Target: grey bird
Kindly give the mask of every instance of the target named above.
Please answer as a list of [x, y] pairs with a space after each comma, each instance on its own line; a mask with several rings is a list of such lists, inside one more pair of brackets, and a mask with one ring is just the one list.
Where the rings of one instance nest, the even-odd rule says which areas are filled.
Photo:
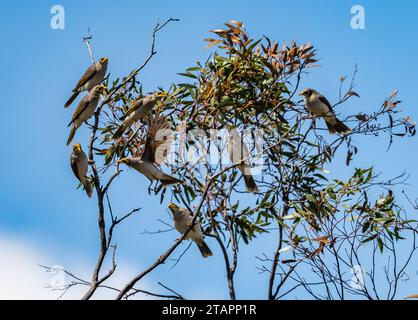
[[70, 161], [71, 167], [75, 176], [80, 182], [83, 185], [88, 197], [92, 197], [93, 190], [89, 180], [86, 175], [88, 170], [88, 159], [86, 154], [84, 153], [80, 144], [77, 143], [73, 145], [73, 151], [71, 155], [71, 159]]
[[150, 112], [154, 107], [159, 98], [161, 98], [164, 94], [159, 93], [155, 93], [150, 95], [143, 98], [137, 98], [132, 102], [123, 119], [123, 122], [114, 134], [113, 139], [117, 140], [122, 136], [126, 129], [136, 122], [136, 121], [144, 119]]
[[72, 126], [70, 134], [67, 141], [67, 147], [71, 143], [78, 128], [87, 120], [93, 115], [95, 111], [99, 101], [100, 95], [105, 91], [106, 87], [102, 85], [98, 85], [91, 89], [89, 93], [81, 99], [71, 120], [68, 126]]
[[255, 193], [259, 192], [259, 190], [252, 174], [249, 160], [250, 154], [246, 145], [242, 138], [240, 133], [234, 128], [230, 126], [227, 147], [229, 154], [231, 160], [233, 164], [237, 164], [237, 168], [243, 175], [244, 180], [246, 188], [248, 192]]
[[332, 107], [328, 100], [322, 95], [313, 89], [308, 88], [302, 91], [299, 95], [304, 96], [305, 98], [305, 105], [309, 112], [315, 116], [324, 118], [326, 124], [331, 135], [332, 134], [338, 133], [341, 134], [346, 134], [351, 132], [351, 129], [336, 117]]
[[159, 165], [167, 158], [169, 148], [170, 148], [173, 137], [169, 122], [167, 120], [156, 115], [148, 123], [148, 130], [144, 148], [141, 156], [130, 158], [123, 158], [117, 161], [119, 163], [123, 163], [139, 172], [147, 177], [151, 182], [155, 180], [160, 181], [163, 187], [173, 184], [184, 183], [183, 181], [173, 177], [163, 172]]
[[[188, 230], [191, 225], [193, 218], [193, 214], [186, 209], [179, 207], [173, 203], [169, 203], [168, 207], [173, 215], [174, 225], [177, 231], [183, 234]], [[195, 223], [186, 236], [185, 236], [184, 240], [191, 240], [196, 243], [203, 257], [206, 258], [213, 255], [210, 249], [205, 242], [201, 227], [199, 223]]]
[[108, 58], [103, 57], [96, 63], [91, 65], [85, 72], [72, 91], [72, 95], [69, 99], [64, 106], [65, 108], [69, 107], [81, 92], [86, 91], [90, 91], [94, 87], [102, 82], [106, 74], [108, 62]]

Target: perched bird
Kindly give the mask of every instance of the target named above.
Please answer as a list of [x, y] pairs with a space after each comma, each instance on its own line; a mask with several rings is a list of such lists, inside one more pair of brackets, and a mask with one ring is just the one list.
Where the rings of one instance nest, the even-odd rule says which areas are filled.
[[173, 184], [184, 183], [183, 181], [164, 173], [159, 166], [167, 157], [169, 149], [171, 145], [173, 137], [169, 122], [165, 119], [158, 116], [160, 115], [155, 115], [148, 123], [148, 131], [144, 149], [141, 157], [125, 158], [118, 160], [118, 163], [123, 163], [136, 170], [146, 176], [151, 182], [155, 180], [160, 181], [163, 187]]
[[[188, 230], [191, 225], [193, 218], [193, 214], [186, 209], [179, 207], [173, 203], [169, 203], [168, 207], [173, 215], [174, 225], [177, 231], [183, 234]], [[185, 237], [184, 240], [191, 240], [196, 243], [203, 257], [205, 258], [213, 255], [210, 249], [204, 241], [204, 237], [202, 233], [200, 224], [196, 222]]]
[[68, 126], [72, 126], [71, 132], [67, 141], [67, 147], [71, 143], [74, 136], [78, 128], [87, 120], [93, 115], [96, 109], [100, 96], [105, 90], [105, 86], [101, 85], [97, 85], [84, 97], [80, 101], [73, 116], [71, 121]]
[[108, 62], [108, 58], [103, 57], [96, 63], [91, 65], [85, 72], [73, 90], [72, 89], [73, 94], [65, 104], [65, 108], [69, 107], [81, 92], [86, 91], [90, 91], [94, 87], [102, 82], [106, 74]]
[[134, 100], [131, 104], [124, 117], [123, 122], [114, 134], [112, 138], [116, 140], [120, 138], [128, 127], [129, 127], [137, 121], [145, 118], [154, 107], [158, 99], [162, 97], [162, 93], [155, 93], [143, 98], [138, 98]]
[[71, 162], [70, 160], [71, 167], [75, 176], [80, 182], [83, 185], [88, 197], [92, 197], [93, 190], [88, 178], [86, 176], [88, 169], [88, 159], [86, 154], [84, 153], [80, 144], [77, 143], [73, 145], [73, 151], [71, 155]]
[[336, 134], [334, 133], [345, 134], [350, 133], [351, 129], [348, 127], [336, 117], [331, 105], [325, 97], [316, 91], [312, 89], [305, 89], [298, 95], [305, 96], [305, 103], [306, 107], [310, 113], [316, 116], [324, 118], [330, 134]]
[[248, 192], [255, 193], [259, 192], [257, 185], [252, 174], [249, 160], [250, 154], [247, 147], [240, 134], [235, 128], [230, 127], [227, 145], [228, 150], [230, 158], [233, 164], [237, 164], [237, 168], [243, 175], [244, 181]]

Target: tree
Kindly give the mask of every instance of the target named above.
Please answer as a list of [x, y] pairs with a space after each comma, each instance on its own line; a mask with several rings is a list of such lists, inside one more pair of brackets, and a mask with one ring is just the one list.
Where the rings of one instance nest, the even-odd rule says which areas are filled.
[[[251, 39], [241, 22], [233, 21], [226, 23], [226, 29], [213, 30], [214, 38], [204, 39], [217, 50], [203, 63], [198, 63], [184, 72], [185, 82], [171, 85], [166, 91], [159, 89], [164, 95], [146, 121], [139, 121], [130, 127], [119, 140], [111, 139], [136, 96], [143, 96], [141, 83], [136, 80], [137, 75], [155, 55], [155, 41], [157, 33], [175, 19], [170, 19], [154, 28], [150, 54], [143, 64], [126, 77], [113, 80], [106, 79], [107, 93], [94, 114], [88, 150], [92, 179], [97, 199], [101, 248], [91, 281], [79, 278], [67, 271], [75, 279], [66, 289], [78, 284], [88, 285], [89, 289], [83, 298], [89, 300], [100, 286], [115, 290], [117, 299], [129, 298], [142, 291], [136, 287], [140, 280], [164, 263], [178, 247], [195, 223], [199, 222], [206, 236], [215, 239], [223, 258], [230, 298], [236, 299], [234, 276], [240, 261], [239, 249], [243, 246], [250, 246], [254, 238], [273, 232], [278, 238], [271, 254], [254, 252], [261, 261], [260, 272], [268, 274], [266, 298], [278, 300], [301, 290], [317, 299], [342, 299], [358, 295], [371, 299], [394, 298], [405, 268], [412, 261], [416, 248], [417, 222], [410, 219], [391, 189], [405, 181], [405, 174], [388, 181], [382, 181], [372, 168], [351, 168], [350, 164], [360, 147], [353, 137], [366, 135], [379, 140], [385, 133], [389, 138], [389, 147], [396, 138], [415, 136], [415, 125], [410, 117], [402, 117], [396, 91], [389, 95], [374, 113], [349, 115], [341, 119], [353, 129], [348, 135], [330, 135], [322, 126], [322, 122], [308, 113], [297, 96], [301, 80], [316, 63], [316, 49], [310, 44], [280, 44], [265, 37], [257, 40]], [[168, 194], [173, 195], [179, 205], [189, 210], [193, 216], [192, 223], [184, 234], [146, 269], [121, 288], [109, 288], [106, 283], [116, 269], [116, 246], [111, 237], [118, 225], [141, 209], [134, 209], [121, 218], [114, 217], [109, 192], [110, 185], [122, 172], [117, 160], [142, 153], [150, 120], [157, 116], [170, 122], [172, 133], [163, 136], [174, 145], [162, 150], [167, 159], [163, 166], [186, 183], [164, 188], [158, 183], [150, 190], [161, 204]], [[347, 170], [354, 173], [347, 181], [324, 174], [324, 166], [340, 158], [342, 151], [346, 153]], [[354, 91], [357, 67], [349, 84], [341, 77], [339, 100], [333, 107], [335, 112], [352, 99], [360, 98]], [[376, 260], [384, 261], [388, 290], [384, 293], [377, 285]], [[243, 198], [243, 177], [254, 176], [258, 191]], [[397, 245], [411, 244], [410, 253], [403, 262], [397, 259]], [[145, 293], [172, 299], [183, 299], [182, 295], [164, 286], [169, 294]], [[233, 140], [238, 138], [239, 157], [234, 159], [228, 151]], [[345, 271], [365, 264], [372, 267], [369, 272], [349, 274]], [[112, 267], [107, 273], [102, 270], [105, 259], [113, 259]], [[282, 259], [284, 252], [291, 253], [291, 258]], [[372, 196], [380, 191], [381, 197]]]

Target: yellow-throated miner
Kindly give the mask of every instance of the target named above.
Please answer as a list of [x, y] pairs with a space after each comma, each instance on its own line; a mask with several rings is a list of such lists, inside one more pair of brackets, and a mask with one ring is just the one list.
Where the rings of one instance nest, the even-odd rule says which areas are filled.
[[305, 89], [299, 94], [305, 97], [305, 105], [308, 111], [315, 116], [324, 118], [329, 131], [332, 134], [338, 133], [341, 134], [346, 134], [351, 132], [351, 129], [336, 117], [332, 107], [328, 100], [322, 95], [313, 89]]
[[90, 91], [94, 87], [102, 82], [106, 74], [108, 62], [108, 58], [103, 57], [96, 63], [91, 65], [85, 72], [72, 91], [72, 95], [69, 99], [65, 104], [65, 108], [69, 107], [81, 92], [86, 91]]
[[[177, 231], [183, 234], [188, 230], [191, 225], [193, 218], [193, 214], [189, 211], [174, 204], [175, 203], [170, 203], [168, 206], [172, 214], [174, 222], [174, 225]], [[184, 239], [187, 240], [191, 240], [196, 243], [203, 257], [208, 257], [213, 255], [210, 249], [205, 242], [201, 227], [199, 223], [195, 223], [187, 234]]]
[[73, 145], [73, 150], [71, 156], [70, 164], [72, 169], [75, 176], [80, 182], [83, 185], [88, 197], [92, 197], [93, 190], [89, 180], [86, 175], [88, 170], [88, 156], [84, 153], [80, 144], [77, 143]]

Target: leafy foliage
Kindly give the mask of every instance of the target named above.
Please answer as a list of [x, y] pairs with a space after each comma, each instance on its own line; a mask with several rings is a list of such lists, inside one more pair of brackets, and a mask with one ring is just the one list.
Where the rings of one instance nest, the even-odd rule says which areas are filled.
[[[347, 183], [340, 182], [321, 189], [328, 182], [323, 173], [323, 166], [332, 160], [338, 148], [345, 144], [347, 151], [347, 165], [358, 150], [353, 144], [351, 135], [338, 137], [333, 142], [327, 142], [302, 104], [294, 98], [302, 75], [317, 62], [315, 48], [309, 44], [299, 45], [295, 42], [289, 45], [272, 41], [266, 37], [257, 40], [251, 39], [241, 22], [232, 21], [225, 24], [227, 29], [211, 30], [216, 37], [205, 39], [210, 46], [218, 48], [204, 65], [200, 63], [179, 74], [190, 80], [177, 85], [173, 84], [155, 111], [170, 118], [178, 142], [182, 139], [181, 135], [197, 129], [199, 134], [181, 141], [186, 151], [210, 152], [210, 143], [221, 152], [225, 147], [225, 141], [210, 141], [209, 131], [233, 128], [240, 130], [262, 130], [265, 149], [257, 152], [265, 152], [264, 169], [259, 178], [263, 188], [261, 194], [254, 197], [253, 204], [241, 204], [235, 195], [239, 190], [240, 176], [234, 167], [213, 183], [209, 198], [202, 209], [202, 213], [211, 210], [219, 230], [225, 230], [226, 220], [233, 226], [236, 237], [241, 238], [247, 243], [258, 234], [266, 231], [266, 227], [277, 220], [282, 221], [292, 208], [299, 215], [298, 222], [303, 221], [313, 228], [320, 230], [318, 220], [335, 213], [343, 195], [355, 195], [371, 179], [372, 169], [364, 171], [358, 169]], [[133, 99], [144, 96], [141, 84], [135, 78], [120, 87], [103, 112], [106, 119], [101, 130], [101, 144], [106, 147], [98, 153], [104, 155], [105, 165], [112, 164], [116, 159], [129, 155], [141, 155], [141, 149], [146, 139], [146, 126], [140, 123], [126, 132], [124, 138], [115, 143], [111, 138]], [[384, 101], [380, 110], [370, 115], [354, 115], [346, 118], [354, 127], [352, 135], [389, 133], [390, 137], [416, 134], [411, 119], [396, 119], [398, 101], [395, 92]], [[169, 163], [170, 168], [189, 184], [173, 188], [173, 195], [177, 201], [191, 209], [202, 194], [206, 183], [221, 167], [221, 160], [216, 164], [204, 157], [199, 163], [184, 161]], [[362, 213], [374, 214], [375, 219], [365, 219], [364, 232], [375, 230], [382, 219], [395, 220], [382, 213], [383, 208], [371, 207], [364, 204]], [[340, 103], [359, 96], [351, 86]], [[207, 225], [207, 232], [211, 230], [209, 216], [206, 212], [201, 218]], [[184, 150], [180, 148], [175, 151], [177, 159], [185, 159]], [[382, 124], [384, 114], [389, 118], [389, 124]], [[111, 90], [124, 80], [113, 81]], [[404, 132], [394, 132], [395, 128], [405, 127]], [[166, 193], [161, 193], [161, 202]], [[200, 148], [195, 147], [200, 142]], [[373, 239], [380, 239], [375, 235]]]
[[[409, 230], [414, 222], [403, 217], [401, 207], [396, 204], [394, 194], [390, 190], [376, 199], [371, 199], [370, 190], [380, 187], [373, 169], [355, 169], [352, 177], [345, 181], [327, 178], [324, 167], [334, 160], [338, 150], [347, 152], [346, 163], [348, 167], [361, 146], [355, 145], [353, 137], [363, 135], [377, 136], [388, 134], [390, 146], [395, 137], [413, 136], [416, 132], [415, 124], [410, 117], [399, 117], [397, 92], [392, 93], [374, 113], [347, 115], [344, 120], [352, 129], [352, 133], [342, 136], [330, 136], [306, 110], [297, 96], [301, 79], [317, 63], [316, 50], [311, 44], [280, 44], [267, 38], [252, 39], [241, 22], [233, 21], [225, 24], [226, 29], [211, 30], [215, 37], [205, 39], [214, 51], [205, 63], [198, 63], [179, 74], [185, 78], [184, 83], [174, 84], [166, 91], [158, 89], [164, 96], [153, 112], [170, 119], [176, 145], [165, 165], [187, 184], [173, 187], [169, 190], [158, 188], [154, 190], [161, 203], [169, 193], [181, 205], [193, 212], [199, 207], [198, 218], [206, 234], [215, 237], [224, 249], [230, 247], [235, 258], [228, 275], [235, 271], [240, 240], [249, 245], [254, 238], [275, 228], [279, 228], [280, 242], [273, 264], [272, 275], [279, 262], [279, 253], [285, 244], [292, 248], [293, 258], [283, 263], [292, 265], [291, 270], [299, 263], [308, 259], [313, 261], [325, 251], [354, 240], [363, 245], [369, 242], [376, 243], [382, 253], [385, 248], [385, 239], [402, 240], [402, 230]], [[120, 124], [133, 100], [144, 96], [141, 83], [134, 76], [128, 81], [119, 78], [107, 84], [109, 92], [113, 92], [100, 114], [99, 144], [94, 151], [104, 159], [100, 172], [104, 175], [121, 157], [141, 155], [146, 138], [146, 122], [139, 122], [126, 131], [122, 139], [115, 141], [110, 138]], [[240, 132], [249, 131], [250, 161], [262, 156], [263, 167], [260, 174], [254, 176], [261, 191], [257, 194], [243, 197], [242, 176], [235, 165], [227, 166], [222, 155], [226, 148], [224, 136], [218, 132], [236, 129]], [[338, 107], [359, 96], [354, 90], [354, 77], [343, 95], [342, 90], [346, 78], [341, 78], [340, 100], [333, 106], [336, 112]], [[262, 149], [254, 142], [256, 129], [261, 132]], [[213, 158], [214, 149], [220, 154]]]

